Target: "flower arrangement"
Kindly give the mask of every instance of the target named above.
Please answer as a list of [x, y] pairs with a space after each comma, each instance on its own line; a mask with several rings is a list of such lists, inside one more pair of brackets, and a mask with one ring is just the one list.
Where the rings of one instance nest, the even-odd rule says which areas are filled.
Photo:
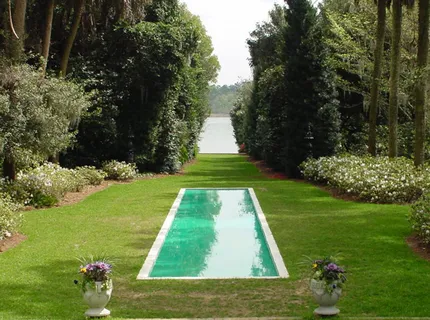
[[334, 258], [330, 257], [326, 258], [312, 261], [312, 279], [319, 281], [325, 282], [326, 287], [326, 291], [331, 294], [334, 290], [338, 288], [342, 288], [343, 284], [347, 279], [345, 275], [345, 270], [337, 265]]
[[[104, 307], [107, 305], [111, 297], [113, 286], [111, 277], [112, 269], [112, 264], [108, 262], [106, 258], [94, 259], [92, 256], [89, 261], [80, 258], [81, 264], [79, 271], [82, 276], [82, 281], [81, 292], [84, 300], [89, 307], [85, 314], [86, 317], [97, 317], [97, 318], [109, 316], [111, 312]], [[79, 284], [79, 280], [74, 280], [75, 284]]]
[[[87, 286], [94, 287], [96, 282], [102, 282], [102, 289], [109, 289], [111, 286], [111, 275], [113, 266], [104, 259], [99, 259], [93, 262], [85, 262], [81, 260], [82, 263], [79, 269], [79, 272], [82, 276], [82, 289], [85, 293]], [[79, 283], [75, 279], [75, 284]]]

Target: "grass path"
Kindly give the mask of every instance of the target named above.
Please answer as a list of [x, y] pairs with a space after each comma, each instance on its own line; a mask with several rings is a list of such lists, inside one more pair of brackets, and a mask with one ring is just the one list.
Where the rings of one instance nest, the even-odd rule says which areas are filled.
[[[186, 168], [186, 174], [158, 179], [137, 181], [127, 185], [115, 185], [72, 206], [27, 212], [23, 232], [29, 238], [17, 247], [0, 255], [0, 319], [82, 319], [85, 310], [78, 288], [73, 284], [79, 264], [75, 257], [104, 253], [116, 260], [113, 297], [108, 307], [115, 318], [209, 317], [310, 316], [315, 307], [304, 279], [308, 272], [300, 264], [304, 255], [318, 257], [336, 252], [342, 252], [343, 262], [349, 272], [349, 281], [339, 305], [344, 316], [422, 317], [430, 315], [429, 291], [430, 275], [430, 263], [418, 257], [409, 249], [404, 240], [410, 231], [406, 216], [408, 210], [407, 206], [363, 204], [334, 199], [325, 192], [306, 183], [268, 179], [262, 176], [255, 167], [240, 156], [200, 156], [197, 163]], [[136, 276], [178, 192], [181, 187], [253, 187], [262, 206], [291, 276], [289, 279], [269, 280], [144, 281], [136, 281]]]

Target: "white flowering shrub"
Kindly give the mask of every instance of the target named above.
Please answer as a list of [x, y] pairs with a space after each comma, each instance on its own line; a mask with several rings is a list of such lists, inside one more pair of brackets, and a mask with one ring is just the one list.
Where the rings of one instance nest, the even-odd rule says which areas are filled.
[[85, 184], [90, 185], [100, 185], [101, 183], [107, 176], [106, 172], [99, 170], [92, 166], [81, 166], [83, 167], [79, 167], [75, 168], [75, 170], [79, 176], [81, 176], [84, 180], [85, 178]]
[[23, 216], [19, 210], [23, 207], [12, 200], [12, 199], [8, 194], [0, 192], [0, 240], [9, 237], [16, 232], [22, 221]]
[[52, 206], [61, 200], [64, 196], [66, 192], [76, 192], [81, 190], [87, 184], [87, 180], [75, 170], [63, 168], [56, 164], [50, 163], [45, 163], [42, 165], [33, 169], [19, 172], [16, 180], [14, 183], [14, 189], [18, 190], [28, 198], [24, 199], [17, 199], [22, 201], [26, 204], [32, 205], [37, 207], [48, 206]]
[[430, 244], [430, 195], [426, 194], [421, 197], [411, 208], [409, 215], [409, 220], [411, 224], [413, 229], [418, 235], [422, 242], [426, 244]]
[[110, 160], [112, 161], [105, 162], [102, 167], [102, 171], [106, 172], [107, 176], [108, 179], [119, 180], [125, 180], [134, 179], [137, 175], [137, 169], [135, 164], [133, 163], [120, 162], [115, 160]]
[[415, 201], [423, 194], [430, 191], [430, 167], [416, 168], [411, 160], [404, 158], [389, 159], [388, 157], [363, 157], [347, 155], [345, 156], [324, 157], [317, 159], [310, 159], [301, 164], [301, 169], [305, 178], [316, 182], [328, 184], [342, 192], [358, 196], [362, 200], [378, 203], [409, 203]]

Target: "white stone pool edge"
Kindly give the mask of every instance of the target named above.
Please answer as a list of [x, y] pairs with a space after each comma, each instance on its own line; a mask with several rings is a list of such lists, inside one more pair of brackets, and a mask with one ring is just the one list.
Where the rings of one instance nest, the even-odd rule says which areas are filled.
[[[288, 272], [280, 252], [258, 200], [254, 191], [253, 188], [181, 188], [160, 230], [137, 277], [137, 280], [192, 280], [237, 279], [271, 279], [288, 278], [289, 276]], [[279, 275], [278, 276], [264, 277], [148, 277], [154, 266], [172, 224], [183, 197], [187, 189], [192, 190], [248, 190], [252, 199], [261, 226], [271, 255]]]

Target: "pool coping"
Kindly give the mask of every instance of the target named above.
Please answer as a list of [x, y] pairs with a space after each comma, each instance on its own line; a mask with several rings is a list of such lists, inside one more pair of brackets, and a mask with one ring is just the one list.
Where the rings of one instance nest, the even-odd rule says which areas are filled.
[[[141, 269], [138, 274], [137, 280], [205, 280], [238, 279], [273, 279], [288, 278], [289, 274], [267, 221], [253, 188], [181, 188], [150, 250]], [[173, 222], [182, 199], [187, 189], [190, 190], [248, 190], [253, 202], [256, 212], [259, 221], [270, 253], [276, 268], [278, 272], [278, 276], [254, 277], [149, 277]]]

